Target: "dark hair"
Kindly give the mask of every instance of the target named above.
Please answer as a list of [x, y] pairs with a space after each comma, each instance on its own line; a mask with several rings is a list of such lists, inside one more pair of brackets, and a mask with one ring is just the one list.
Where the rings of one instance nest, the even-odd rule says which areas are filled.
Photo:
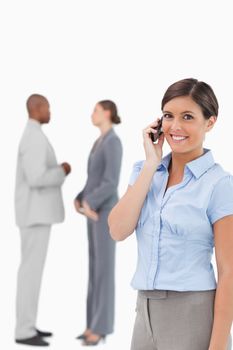
[[205, 119], [209, 119], [212, 115], [217, 117], [218, 113], [218, 109], [219, 107], [217, 99], [212, 88], [204, 82], [196, 80], [198, 79], [188, 78], [190, 79], [184, 79], [176, 82], [169, 86], [163, 97], [161, 105], [162, 111], [165, 104], [174, 98], [182, 96], [190, 96], [193, 100], [195, 102], [199, 105], [202, 110]]
[[104, 110], [109, 110], [111, 115], [111, 119], [112, 123], [117, 124], [121, 123], [121, 119], [118, 115], [117, 107], [115, 103], [113, 101], [109, 100], [103, 100], [98, 102], [98, 104], [100, 104]]

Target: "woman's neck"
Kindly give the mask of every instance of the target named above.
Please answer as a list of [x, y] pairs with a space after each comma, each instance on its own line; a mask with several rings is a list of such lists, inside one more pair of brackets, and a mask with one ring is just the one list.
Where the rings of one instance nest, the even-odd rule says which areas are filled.
[[100, 126], [99, 125], [99, 129], [102, 137], [103, 136], [111, 129], [112, 129], [112, 124], [105, 124]]
[[191, 152], [185, 153], [176, 153], [172, 152], [171, 160], [170, 164], [169, 169], [170, 174], [180, 173], [180, 174], [184, 172], [185, 164], [201, 156], [204, 152], [203, 148], [199, 148]]

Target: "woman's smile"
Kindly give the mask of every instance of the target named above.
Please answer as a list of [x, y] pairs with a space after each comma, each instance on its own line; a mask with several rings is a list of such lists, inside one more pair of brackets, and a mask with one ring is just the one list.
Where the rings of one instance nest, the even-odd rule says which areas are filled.
[[188, 138], [188, 136], [173, 134], [169, 134], [169, 135], [174, 143], [184, 143]]

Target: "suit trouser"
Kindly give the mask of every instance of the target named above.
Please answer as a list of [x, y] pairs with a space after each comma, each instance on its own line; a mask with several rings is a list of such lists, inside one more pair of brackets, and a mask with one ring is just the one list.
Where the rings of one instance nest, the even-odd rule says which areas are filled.
[[87, 220], [88, 232], [89, 254], [89, 276], [87, 302], [87, 327], [97, 334], [105, 335], [113, 332], [115, 295], [115, 249], [116, 245], [110, 235], [107, 220], [110, 210], [104, 210], [99, 213], [99, 220], [96, 222], [89, 219]]
[[[206, 291], [182, 292], [159, 290], [155, 291], [139, 291], [137, 301], [136, 311], [137, 311], [132, 340], [131, 345], [131, 350], [208, 350], [211, 336], [214, 314], [214, 308], [215, 290]], [[230, 335], [226, 350], [231, 350], [231, 337]]]
[[33, 337], [36, 333], [35, 326], [36, 328], [36, 323], [38, 304], [40, 288], [44, 265], [46, 257], [51, 227], [46, 225], [38, 225], [20, 229], [21, 243], [21, 263], [18, 271], [16, 305], [16, 320], [15, 339], [21, 339]]

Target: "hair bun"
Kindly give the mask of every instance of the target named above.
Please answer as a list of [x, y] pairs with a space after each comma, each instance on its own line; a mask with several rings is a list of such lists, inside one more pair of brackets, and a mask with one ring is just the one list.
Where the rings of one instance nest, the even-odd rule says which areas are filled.
[[112, 117], [112, 122], [115, 124], [120, 124], [121, 122], [121, 118], [117, 115], [116, 115]]
[[100, 104], [104, 110], [109, 110], [111, 114], [111, 122], [115, 124], [117, 124], [121, 123], [121, 119], [118, 115], [118, 112], [116, 104], [113, 101], [109, 100], [103, 100], [98, 102], [98, 104]]

